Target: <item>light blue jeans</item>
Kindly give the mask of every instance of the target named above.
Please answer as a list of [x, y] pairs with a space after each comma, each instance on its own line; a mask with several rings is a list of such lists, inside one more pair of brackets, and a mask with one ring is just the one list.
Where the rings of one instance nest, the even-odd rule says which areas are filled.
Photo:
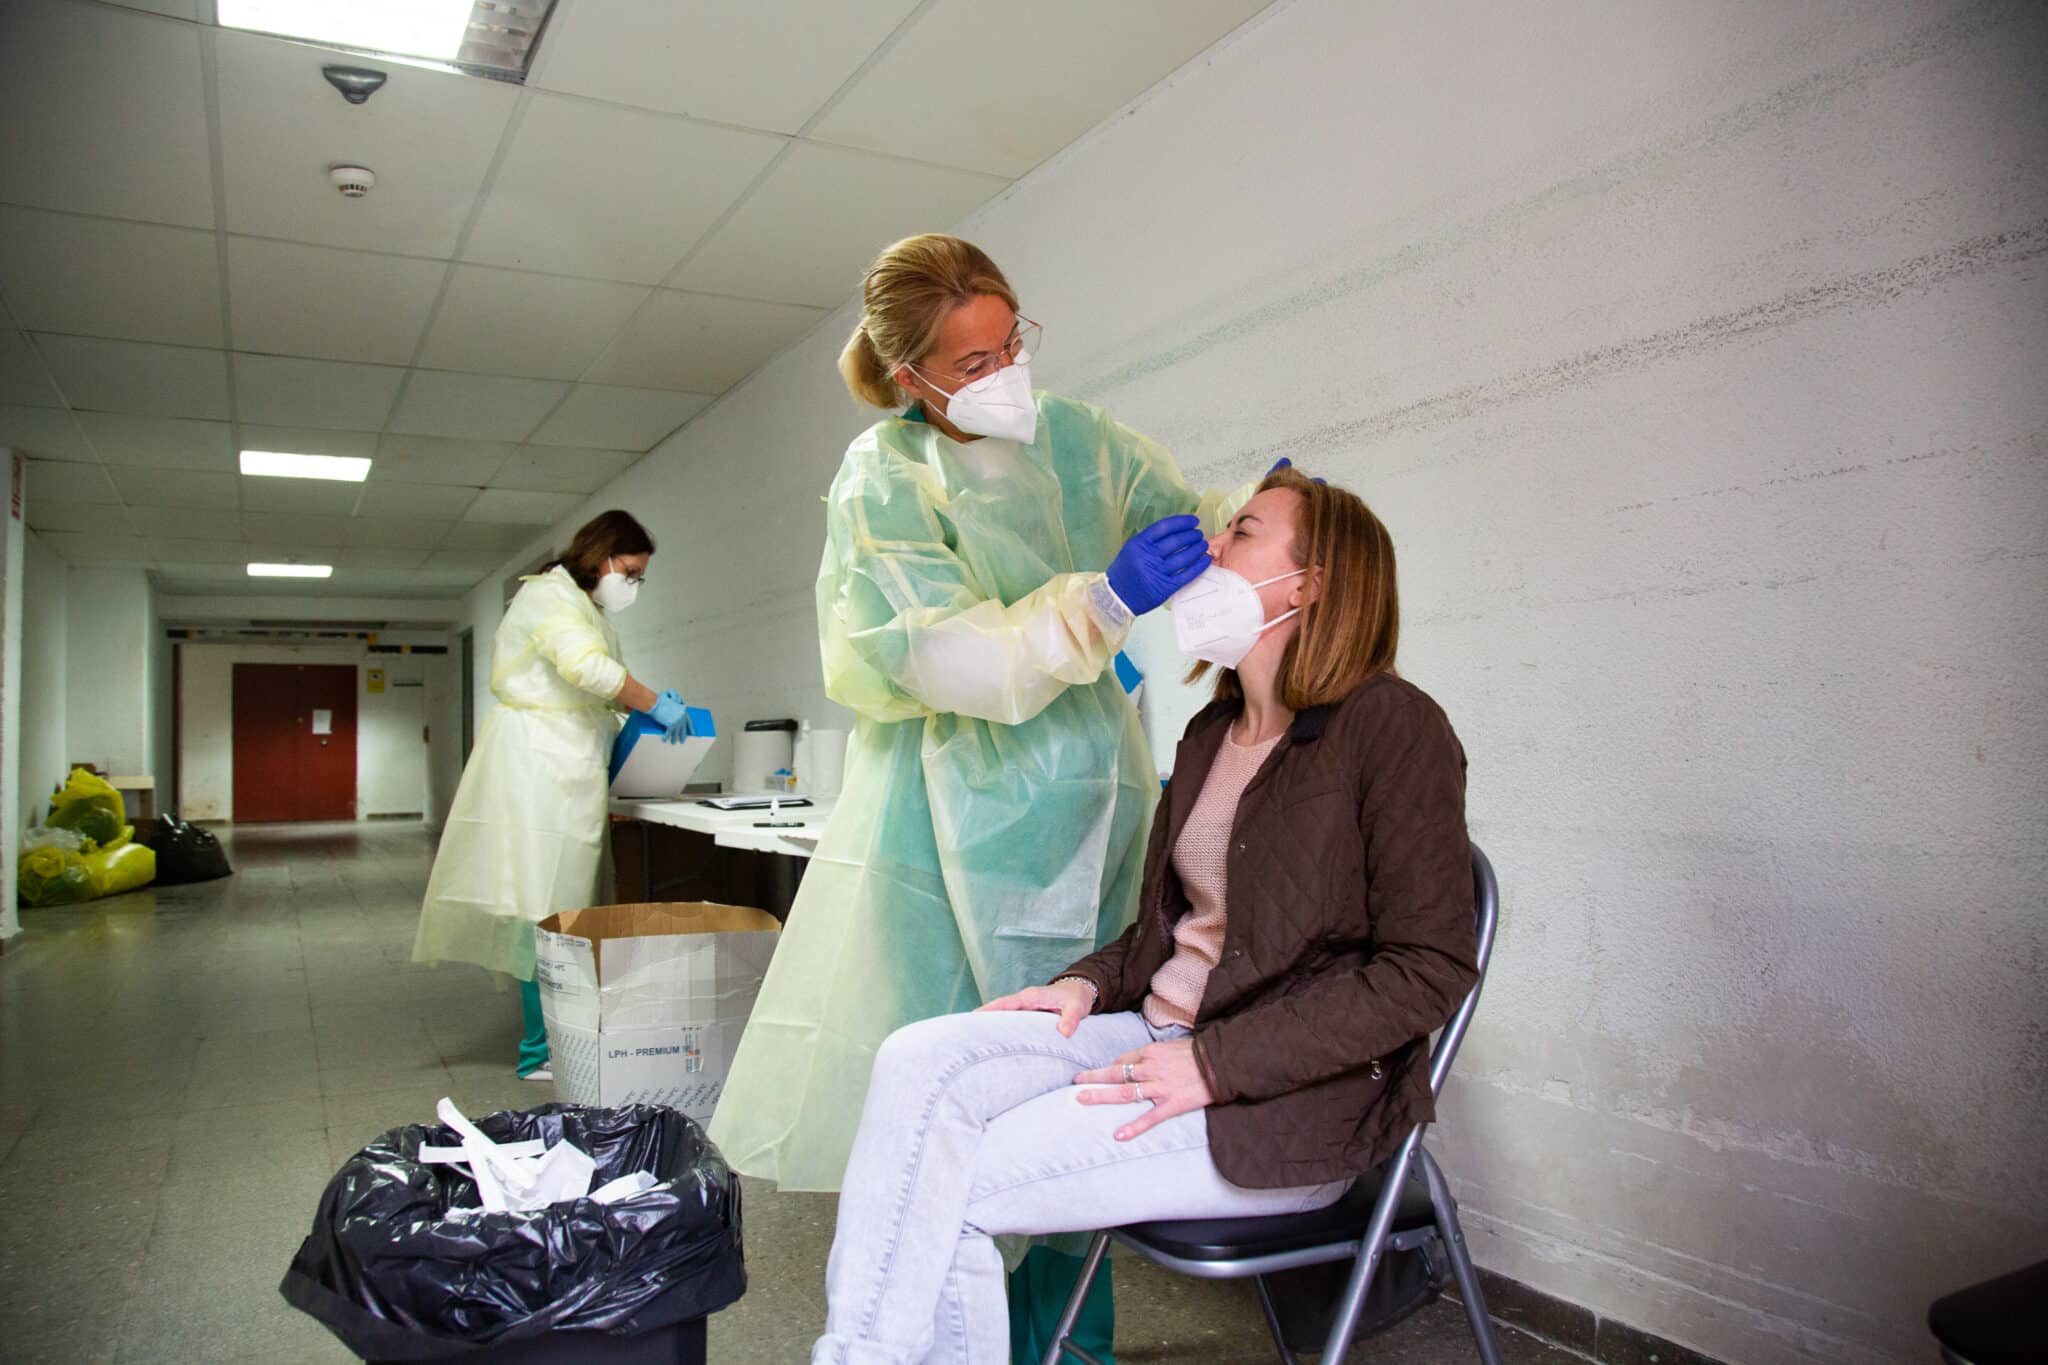
[[1338, 1199], [1350, 1182], [1282, 1189], [1247, 1189], [1224, 1180], [1210, 1157], [1205, 1116], [1198, 1111], [1168, 1120], [1126, 1143], [1112, 1133], [1150, 1107], [1145, 1104], [1082, 1105], [1072, 1078], [1151, 1042], [1187, 1036], [1181, 1029], [1155, 1030], [1136, 1012], [1086, 1018], [1071, 1039], [1061, 1037], [1051, 1014], [1003, 1012], [944, 1016], [912, 1024], [891, 1035], [878, 1052], [840, 1200], [836, 1234], [827, 1269], [828, 1329], [812, 1350], [813, 1365], [1003, 1365], [1010, 1345], [1003, 1265], [994, 1236], [1084, 1231], [1145, 1220], [1269, 1215], [1317, 1208]]

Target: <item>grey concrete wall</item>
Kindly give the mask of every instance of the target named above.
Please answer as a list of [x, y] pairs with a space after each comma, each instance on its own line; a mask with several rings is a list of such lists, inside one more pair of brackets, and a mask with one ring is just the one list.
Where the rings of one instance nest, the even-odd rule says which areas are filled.
[[[961, 225], [995, 253], [1046, 330], [1040, 378], [1169, 441], [1196, 483], [1233, 484], [1283, 455], [1366, 494], [1398, 538], [1405, 602], [1404, 671], [1443, 702], [1470, 750], [1472, 825], [1501, 868], [1507, 908], [1496, 968], [1438, 1133], [1483, 1264], [1727, 1359], [1753, 1362], [1925, 1360], [1927, 1300], [1969, 1279], [2048, 1254], [2043, 896], [2048, 889], [2048, 344], [2048, 7], [2021, 1], [1502, 5], [1476, 0], [1305, 0], [1280, 6]], [[767, 713], [825, 718], [809, 588], [823, 531], [819, 495], [861, 423], [832, 371], [851, 313], [839, 315], [590, 502], [641, 513], [662, 544], [656, 580], [621, 624], [634, 671], [737, 720]], [[1169, 737], [1192, 699], [1161, 685], [1151, 724]], [[1155, 682], [1175, 669], [1150, 636], [1143, 648]]]

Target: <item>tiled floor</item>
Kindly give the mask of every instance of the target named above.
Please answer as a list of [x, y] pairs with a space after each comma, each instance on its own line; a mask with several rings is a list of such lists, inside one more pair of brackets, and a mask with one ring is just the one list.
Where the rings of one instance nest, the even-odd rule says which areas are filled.
[[[276, 1288], [331, 1171], [363, 1142], [398, 1123], [424, 1121], [443, 1094], [473, 1114], [546, 1101], [550, 1093], [510, 1074], [518, 1001], [476, 969], [416, 967], [407, 961], [432, 843], [413, 825], [249, 827], [227, 836], [237, 875], [222, 882], [149, 891], [77, 908], [22, 912], [26, 931], [0, 958], [0, 1359], [16, 1363], [341, 1363], [355, 1357], [281, 1299]], [[748, 1188], [748, 1296], [712, 1320], [710, 1357], [719, 1364], [801, 1361], [823, 1320], [822, 1278], [835, 1201]], [[1247, 1288], [1189, 1281], [1128, 1262], [1118, 1266], [1119, 1361], [1223, 1364], [1274, 1359]], [[1352, 1353], [1373, 1363], [1473, 1360], [1460, 1309], [1441, 1302]], [[1559, 1364], [1575, 1358], [1505, 1329], [1501, 1341], [1514, 1365]]]

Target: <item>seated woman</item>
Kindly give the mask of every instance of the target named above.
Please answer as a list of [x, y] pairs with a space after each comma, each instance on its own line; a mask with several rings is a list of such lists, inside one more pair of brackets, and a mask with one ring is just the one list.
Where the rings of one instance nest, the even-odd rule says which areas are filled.
[[1285, 470], [1274, 473], [1210, 548], [1215, 565], [1175, 603], [1182, 648], [1223, 666], [1213, 702], [1188, 725], [1151, 834], [1138, 919], [1122, 937], [1045, 985], [994, 1001], [974, 1014], [937, 1017], [898, 1030], [880, 1048], [845, 1183], [828, 1271], [829, 1314], [813, 1362], [1004, 1362], [1009, 1350], [1004, 1277], [995, 1236], [1080, 1231], [1140, 1221], [1291, 1213], [1330, 1204], [1431, 1114], [1425, 1037], [1446, 1021], [1477, 979], [1462, 749], [1440, 707], [1393, 672], [1398, 626], [1394, 552], [1387, 531], [1356, 496]]

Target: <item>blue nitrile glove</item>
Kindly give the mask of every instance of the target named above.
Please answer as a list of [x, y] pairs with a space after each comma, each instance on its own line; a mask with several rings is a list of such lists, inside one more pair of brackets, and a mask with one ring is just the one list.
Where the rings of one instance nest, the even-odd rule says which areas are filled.
[[1114, 558], [1107, 572], [1110, 587], [1133, 615], [1143, 615], [1157, 608], [1181, 588], [1194, 581], [1208, 565], [1207, 542], [1201, 531], [1199, 519], [1191, 514], [1164, 518], [1132, 536]]
[[[1267, 472], [1267, 477], [1284, 468], [1292, 468], [1291, 458], [1282, 457], [1273, 464]], [[1311, 481], [1316, 484], [1325, 486], [1326, 480], [1320, 477], [1312, 477]]]
[[687, 722], [686, 703], [680, 694], [672, 690], [664, 690], [658, 695], [655, 705], [648, 714], [664, 731], [663, 740], [668, 743], [677, 743], [687, 736]]

